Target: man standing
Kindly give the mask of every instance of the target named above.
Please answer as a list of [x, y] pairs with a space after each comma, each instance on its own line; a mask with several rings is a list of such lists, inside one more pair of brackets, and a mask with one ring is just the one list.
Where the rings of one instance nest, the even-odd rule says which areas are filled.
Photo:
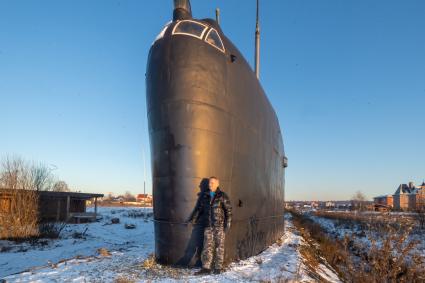
[[[203, 274], [210, 273], [214, 266], [214, 273], [221, 273], [223, 269], [225, 233], [229, 230], [231, 223], [231, 204], [227, 194], [220, 190], [219, 185], [219, 181], [217, 177], [209, 177], [209, 190], [201, 193], [196, 206], [192, 214], [188, 220], [193, 223], [196, 222], [199, 224], [204, 226], [204, 237], [203, 248], [201, 256], [202, 266], [202, 270], [197, 274]], [[214, 258], [214, 252], [215, 254], [215, 261]]]

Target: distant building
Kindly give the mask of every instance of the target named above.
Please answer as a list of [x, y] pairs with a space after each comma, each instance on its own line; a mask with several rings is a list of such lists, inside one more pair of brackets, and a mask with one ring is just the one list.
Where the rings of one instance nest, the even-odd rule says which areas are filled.
[[417, 210], [415, 209], [425, 208], [425, 183], [424, 181], [420, 187], [415, 186], [413, 182], [409, 182], [408, 184], [400, 184], [397, 189], [393, 195], [387, 195], [375, 197], [374, 200], [375, 210], [381, 210], [382, 207], [386, 206], [395, 210], [408, 211]]
[[423, 182], [420, 187], [420, 188], [417, 189], [416, 200], [416, 209], [420, 209], [425, 210], [425, 182]]
[[318, 207], [319, 209], [319, 202], [314, 201], [312, 202], [311, 202], [310, 206], [313, 208], [317, 209]]
[[351, 210], [352, 208], [352, 201], [335, 201], [335, 208], [339, 210]]
[[146, 194], [138, 194], [136, 197], [136, 201], [139, 202], [147, 204], [147, 203], [152, 204], [152, 195]]
[[116, 203], [122, 203], [126, 200], [125, 199], [124, 197], [120, 195], [121, 196], [112, 197], [110, 200], [111, 202]]
[[[305, 210], [317, 209], [338, 210], [350, 210], [352, 207], [351, 201], [286, 201], [284, 205], [286, 206], [284, 207], [288, 209]], [[365, 205], [369, 203], [364, 201]]]
[[417, 187], [411, 181], [408, 185], [404, 184], [400, 185], [393, 196], [394, 200], [394, 209], [406, 211], [407, 210], [415, 210], [423, 207], [425, 203], [424, 204], [425, 198], [425, 182], [423, 182], [421, 186]]
[[325, 201], [325, 208], [330, 209], [335, 208], [335, 203], [331, 201], [327, 201], [326, 203]]
[[387, 211], [392, 210], [394, 205], [393, 202], [393, 196], [391, 195], [383, 195], [374, 198], [374, 210], [379, 211]]

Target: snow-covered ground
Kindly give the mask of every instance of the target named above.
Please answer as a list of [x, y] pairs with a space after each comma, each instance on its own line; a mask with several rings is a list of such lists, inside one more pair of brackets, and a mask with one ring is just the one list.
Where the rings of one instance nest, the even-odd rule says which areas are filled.
[[[383, 238], [383, 236], [377, 236], [377, 232], [372, 229], [364, 229], [353, 221], [351, 225], [348, 225], [339, 223], [338, 219], [327, 218], [316, 216], [313, 214], [307, 214], [309, 217], [311, 219], [318, 224], [327, 231], [327, 233], [334, 237], [342, 240], [346, 236], [354, 236], [354, 239], [360, 244], [364, 246], [368, 247], [372, 244], [370, 242], [372, 238], [377, 241]], [[425, 254], [425, 235], [422, 230], [416, 228], [408, 235], [408, 240], [413, 240], [417, 242], [415, 249], [420, 254]], [[405, 213], [399, 213], [386, 214], [387, 217], [399, 216], [400, 217], [409, 217], [413, 214]], [[369, 213], [368, 214], [378, 218], [383, 218], [382, 213]], [[392, 218], [391, 221], [395, 221]], [[404, 233], [404, 230], [400, 231]]]
[[[88, 224], [69, 224], [63, 231], [59, 240], [43, 240], [41, 245], [33, 246], [27, 243], [23, 244], [15, 244], [11, 242], [0, 241], [0, 247], [8, 247], [12, 249], [8, 252], [4, 252], [0, 253], [0, 278], [8, 275], [30, 270], [27, 274], [36, 273], [43, 268], [49, 267], [55, 270], [56, 266], [71, 266], [78, 265], [78, 262], [91, 262], [96, 260], [110, 262], [121, 255], [137, 249], [137, 254], [128, 255], [128, 259], [141, 260], [146, 257], [152, 250], [153, 244], [153, 225], [149, 218], [140, 217], [136, 218], [127, 217], [129, 211], [150, 213], [153, 209], [129, 208], [111, 208], [100, 208], [99, 212], [103, 216], [102, 221]], [[117, 255], [107, 259], [99, 256], [98, 249], [104, 248], [110, 251]], [[110, 224], [113, 217], [120, 217], [121, 224]], [[130, 224], [136, 224], [136, 229], [125, 229], [123, 225], [127, 223]], [[83, 238], [79, 238], [77, 233], [83, 233], [86, 231]], [[22, 276], [18, 275], [9, 280], [18, 280]], [[79, 270], [71, 271], [72, 267], [65, 267], [73, 274]], [[23, 276], [22, 278], [30, 279], [31, 278]], [[49, 272], [53, 277], [54, 272]]]
[[[113, 282], [118, 280], [134, 282], [154, 281], [167, 282], [173, 281], [188, 282], [227, 282], [270, 281], [316, 282], [321, 278], [333, 282], [339, 282], [337, 275], [329, 268], [324, 265], [319, 265], [313, 273], [306, 265], [306, 261], [300, 253], [300, 247], [307, 244], [293, 226], [288, 215], [286, 231], [280, 241], [258, 255], [236, 263], [231, 264], [225, 272], [219, 275], [211, 275], [201, 276], [193, 275], [198, 269], [184, 269], [164, 267], [156, 264], [150, 265], [144, 264], [154, 250], [154, 237], [152, 217], [128, 217], [129, 213], [148, 213], [152, 211], [138, 208], [101, 208], [99, 212], [103, 215], [103, 219], [99, 222], [89, 224], [69, 225], [63, 233], [62, 239], [56, 240], [49, 240], [40, 245], [35, 247], [28, 244], [14, 244], [10, 242], [0, 242], [0, 248], [8, 246], [7, 251], [0, 252], [0, 278], [4, 278], [8, 282]], [[120, 217], [120, 224], [110, 224], [113, 217]], [[137, 225], [135, 229], [124, 229], [125, 223]], [[98, 249], [106, 249], [110, 254], [99, 253]], [[82, 239], [75, 232], [82, 233], [86, 231]]]

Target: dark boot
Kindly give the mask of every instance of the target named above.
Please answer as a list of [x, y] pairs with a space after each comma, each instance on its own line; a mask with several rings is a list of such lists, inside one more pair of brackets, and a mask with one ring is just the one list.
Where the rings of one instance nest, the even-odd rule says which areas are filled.
[[215, 269], [214, 272], [214, 274], [220, 274], [224, 272], [224, 270], [222, 269]]
[[202, 268], [202, 269], [196, 272], [195, 271], [195, 275], [203, 275], [210, 274], [211, 272], [211, 270], [210, 269]]

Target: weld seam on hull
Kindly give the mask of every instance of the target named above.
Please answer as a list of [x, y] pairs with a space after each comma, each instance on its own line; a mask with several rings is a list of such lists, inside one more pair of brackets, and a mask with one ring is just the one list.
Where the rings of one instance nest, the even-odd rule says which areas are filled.
[[[178, 99], [176, 100], [171, 100], [160, 103], [159, 105], [167, 105], [175, 103], [184, 102], [185, 102], [188, 104], [201, 105], [208, 106], [212, 108], [216, 109], [229, 115], [229, 116], [233, 116], [234, 115], [224, 109], [212, 104], [195, 100], [182, 99]], [[147, 114], [149, 115], [153, 109], [151, 109], [155, 107], [151, 107], [148, 110]]]
[[[159, 179], [172, 178], [176, 178], [193, 179], [205, 179], [205, 177], [199, 177], [183, 176], [155, 176], [151, 178], [155, 179]], [[231, 182], [230, 180], [222, 178], [221, 181], [222, 182]]]
[[[209, 132], [215, 134], [219, 136], [223, 136], [224, 135], [223, 133], [219, 133], [211, 130], [199, 128], [181, 126], [177, 128], [188, 129], [190, 129], [204, 131]], [[273, 151], [279, 155], [280, 155], [279, 151], [269, 142], [267, 140], [261, 139], [260, 143], [261, 142], [273, 149]], [[151, 133], [164, 132], [169, 132], [169, 130], [168, 128], [164, 128], [162, 129], [158, 129], [153, 131], [149, 131], [150, 135]], [[255, 137], [256, 136], [260, 136], [258, 133], [254, 132]], [[242, 126], [245, 126], [247, 124], [242, 124]], [[250, 127], [246, 127], [244, 128], [250, 129]]]
[[[176, 126], [176, 127], [184, 129], [189, 129], [205, 131], [221, 136], [225, 135], [223, 133], [215, 132], [216, 131], [201, 128], [191, 127], [180, 126]], [[149, 133], [154, 133], [163, 131], [165, 130], [156, 130]], [[168, 133], [168, 128], [167, 131]]]
[[[253, 221], [261, 221], [267, 219], [277, 218], [284, 217], [284, 215], [273, 215], [275, 216], [271, 216], [256, 218], [250, 218], [238, 220], [237, 219], [233, 220], [232, 219], [232, 223], [238, 222]], [[152, 221], [158, 223], [173, 224], [177, 224], [186, 225], [189, 223], [185, 222], [175, 222], [163, 220], [159, 220], [155, 219]], [[200, 224], [191, 224], [194, 225], [202, 225]]]
[[[257, 130], [253, 127], [250, 127], [248, 124], [244, 123], [243, 119], [238, 118], [238, 117], [227, 110], [205, 102], [202, 102], [194, 100], [179, 99], [177, 100], [172, 100], [165, 102], [164, 102], [159, 105], [167, 105], [171, 104], [175, 102], [187, 102], [187, 104], [204, 105], [218, 110], [226, 114], [232, 118], [240, 123], [241, 125], [250, 130], [256, 135], [259, 135]], [[148, 110], [148, 115], [149, 115], [152, 110]], [[155, 107], [150, 107], [153, 108]]]

